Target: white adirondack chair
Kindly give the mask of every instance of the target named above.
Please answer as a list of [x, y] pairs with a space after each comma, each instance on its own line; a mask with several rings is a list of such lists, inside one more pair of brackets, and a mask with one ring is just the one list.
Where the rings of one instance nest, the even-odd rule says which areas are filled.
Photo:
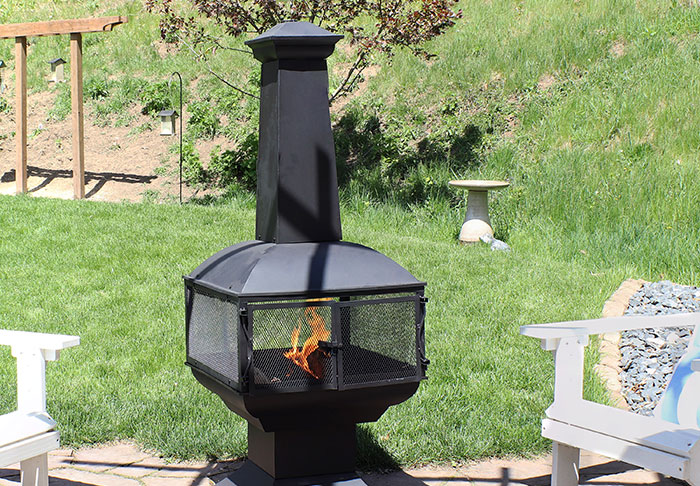
[[58, 359], [60, 350], [79, 345], [80, 339], [76, 336], [56, 335], [15, 331], [0, 330], [0, 345], [9, 345], [13, 356], [17, 359], [17, 391], [18, 409], [13, 412], [0, 416], [0, 468], [20, 462], [21, 486], [48, 486], [48, 452], [59, 447], [59, 432], [55, 430], [57, 424], [46, 412], [45, 366], [47, 361], [54, 361]]
[[[633, 316], [522, 326], [520, 334], [541, 339], [543, 349], [554, 351], [555, 369], [554, 403], [546, 410], [546, 417], [542, 423], [542, 435], [553, 441], [552, 486], [578, 486], [579, 450], [586, 450], [686, 481], [693, 485], [700, 485], [700, 429], [694, 424], [679, 425], [654, 417], [647, 417], [582, 399], [584, 348], [588, 343], [589, 336], [632, 329], [695, 326], [700, 325], [700, 313], [656, 316]], [[700, 360], [694, 360], [691, 368], [700, 372]], [[700, 400], [700, 390], [693, 398]]]

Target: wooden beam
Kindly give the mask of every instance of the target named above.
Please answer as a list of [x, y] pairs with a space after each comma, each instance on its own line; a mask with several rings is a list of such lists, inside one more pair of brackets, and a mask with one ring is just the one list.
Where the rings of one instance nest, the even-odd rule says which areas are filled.
[[114, 26], [129, 22], [127, 16], [113, 16], [111, 17], [75, 19], [28, 23], [8, 24], [0, 25], [0, 39], [6, 38], [57, 35], [79, 33], [100, 32], [111, 31]]
[[16, 136], [17, 148], [16, 193], [27, 193], [27, 75], [26, 70], [27, 36], [40, 36], [70, 34], [71, 58], [71, 84], [73, 147], [73, 186], [75, 199], [82, 199], [85, 195], [84, 161], [85, 157], [84, 146], [83, 81], [82, 50], [82, 33], [111, 31], [114, 26], [129, 22], [126, 16], [115, 16], [111, 17], [94, 18], [0, 25], [0, 39], [14, 37], [16, 41], [16, 111], [17, 127]]
[[16, 79], [16, 148], [17, 152], [16, 175], [16, 194], [27, 193], [27, 37], [17, 37], [15, 41], [16, 47], [15, 61]]
[[85, 193], [84, 160], [85, 160], [84, 145], [83, 91], [82, 45], [82, 33], [72, 33], [70, 37], [71, 63], [71, 89], [72, 111], [73, 151], [73, 181], [74, 199], [84, 199]]

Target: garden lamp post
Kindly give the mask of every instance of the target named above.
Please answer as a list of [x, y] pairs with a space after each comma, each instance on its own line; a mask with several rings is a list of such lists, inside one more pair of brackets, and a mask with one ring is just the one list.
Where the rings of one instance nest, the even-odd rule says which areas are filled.
[[[179, 78], [179, 110], [180, 117], [175, 110], [165, 110], [160, 113], [161, 117], [161, 135], [173, 135], [175, 132], [175, 118], [179, 118], [180, 122], [179, 133], [179, 201], [182, 205], [182, 187], [183, 165], [183, 128], [182, 124], [183, 102], [183, 82], [182, 77], [179, 72], [173, 72], [168, 82], [169, 88], [175, 75]], [[166, 127], [166, 120], [169, 115], [162, 115], [165, 113], [170, 113], [169, 118], [169, 127]], [[172, 133], [163, 133], [168, 130]]]

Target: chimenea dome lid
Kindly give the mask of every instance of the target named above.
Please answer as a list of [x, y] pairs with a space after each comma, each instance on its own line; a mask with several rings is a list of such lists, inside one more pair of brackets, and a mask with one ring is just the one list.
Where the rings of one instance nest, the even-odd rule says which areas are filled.
[[422, 289], [426, 284], [419, 281], [405, 269], [388, 257], [370, 248], [350, 242], [316, 242], [281, 244], [269, 243], [255, 240], [243, 242], [219, 251], [196, 268], [186, 279], [211, 290], [237, 297], [251, 298], [256, 297], [288, 297], [301, 296], [308, 297], [315, 294], [331, 294], [385, 292], [389, 290], [406, 291]]

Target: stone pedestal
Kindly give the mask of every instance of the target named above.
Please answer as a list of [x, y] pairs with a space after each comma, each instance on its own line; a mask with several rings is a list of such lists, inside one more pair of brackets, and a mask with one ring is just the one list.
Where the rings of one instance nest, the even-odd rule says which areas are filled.
[[488, 190], [494, 190], [506, 187], [510, 184], [504, 181], [474, 180], [454, 180], [449, 182], [450, 186], [466, 189], [468, 190], [467, 203], [467, 210], [464, 222], [461, 229], [459, 237], [460, 243], [465, 244], [479, 242], [481, 237], [485, 234], [493, 236], [493, 231], [488, 212]]

